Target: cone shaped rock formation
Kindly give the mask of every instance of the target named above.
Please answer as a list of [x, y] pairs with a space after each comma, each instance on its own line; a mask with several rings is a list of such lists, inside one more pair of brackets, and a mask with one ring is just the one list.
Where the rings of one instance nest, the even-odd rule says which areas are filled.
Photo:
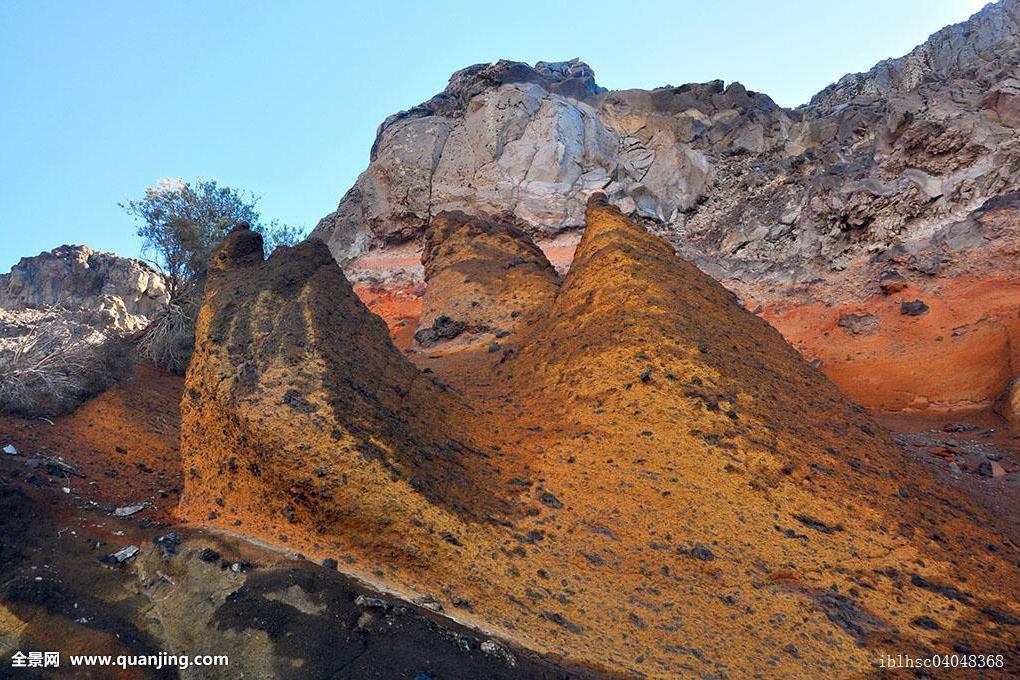
[[612, 674], [669, 677], [707, 674], [742, 678], [762, 669], [781, 677], [867, 671], [882, 653], [1016, 652], [1020, 632], [1018, 548], [994, 528], [994, 520], [931, 480], [894, 446], [889, 436], [793, 350], [772, 327], [740, 306], [734, 296], [596, 195], [588, 203], [584, 234], [563, 284], [521, 231], [454, 214], [436, 220], [426, 250], [428, 329], [441, 317], [506, 333], [499, 352], [469, 344], [420, 370], [393, 347], [384, 323], [362, 304], [322, 243], [312, 240], [263, 260], [258, 236], [242, 228], [229, 235], [210, 272], [182, 409], [183, 516], [322, 557], [339, 557], [347, 570], [395, 591], [436, 604], [463, 621], [536, 650]]

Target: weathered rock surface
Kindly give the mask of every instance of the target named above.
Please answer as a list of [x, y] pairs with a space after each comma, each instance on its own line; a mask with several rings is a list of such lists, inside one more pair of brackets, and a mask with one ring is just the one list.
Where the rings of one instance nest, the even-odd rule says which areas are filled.
[[7, 274], [0, 275], [0, 308], [15, 311], [34, 309], [58, 308], [87, 317], [91, 325], [127, 332], [140, 330], [169, 298], [164, 278], [154, 269], [141, 261], [98, 252], [86, 246], [62, 246], [37, 256], [24, 258]]
[[[837, 353], [830, 338], [840, 314], [876, 313], [874, 297], [885, 292], [897, 308], [907, 285], [922, 293], [1010, 279], [1014, 261], [996, 239], [1013, 242], [1020, 224], [1020, 209], [1008, 197], [1020, 188], [1020, 135], [1016, 126], [1020, 61], [1020, 2], [1005, 0], [979, 11], [969, 21], [942, 29], [905, 57], [884, 61], [867, 73], [847, 75], [795, 110], [777, 106], [768, 96], [718, 81], [646, 90], [601, 91], [583, 63], [525, 65], [506, 61], [470, 67], [455, 74], [446, 90], [428, 102], [387, 119], [379, 129], [368, 167], [337, 208], [314, 229], [352, 278], [415, 294], [423, 280], [421, 268], [399, 265], [438, 213], [451, 209], [513, 222], [549, 251], [549, 236], [575, 241], [588, 194], [599, 191], [757, 309], [856, 398], [875, 409], [987, 408], [1004, 385], [970, 369], [971, 338], [942, 342], [954, 332], [902, 337], [900, 325], [883, 321], [876, 333], [856, 334]], [[904, 344], [946, 366], [959, 365], [968, 377], [927, 383], [897, 378], [917, 363], [895, 360]], [[886, 386], [855, 360], [877, 352], [896, 369]], [[994, 304], [973, 300], [974, 320], [999, 318], [1002, 296]], [[820, 300], [835, 313], [808, 322], [808, 306]], [[999, 352], [993, 360], [1009, 375], [1019, 371]], [[993, 335], [1006, 327], [995, 320], [983, 323]], [[844, 379], [861, 374], [855, 386]]]
[[150, 319], [169, 301], [164, 277], [143, 262], [92, 250], [85, 246], [62, 246], [52, 251], [22, 260], [0, 279], [0, 411], [25, 415], [51, 415], [68, 412], [129, 373], [133, 363], [123, 338], [148, 326]]
[[432, 221], [426, 235], [422, 260], [427, 284], [417, 337], [420, 341], [431, 338], [440, 339], [444, 336], [436, 331], [436, 326], [492, 334], [501, 339], [521, 326], [534, 322], [556, 295], [559, 277], [542, 252], [522, 230], [511, 225], [491, 222], [456, 212], [443, 212]]
[[651, 90], [600, 91], [589, 68], [578, 61], [557, 65], [504, 62], [470, 67], [455, 74], [446, 90], [431, 101], [390, 118], [380, 127], [369, 167], [333, 214], [323, 219], [316, 230], [343, 264], [368, 249], [414, 237], [442, 210], [461, 209], [473, 214], [511, 214], [535, 233], [552, 233], [581, 225], [586, 195], [599, 189], [624, 210], [656, 221], [682, 252], [713, 273], [735, 278], [805, 280], [816, 267], [843, 266], [855, 257], [890, 248], [938, 221], [972, 210], [987, 198], [1020, 187], [1020, 137], [1012, 126], [1020, 64], [1020, 7], [1015, 0], [1007, 0], [978, 12], [969, 22], [941, 30], [906, 57], [883, 62], [868, 73], [848, 75], [797, 109], [782, 109], [765, 95], [719, 81]]
[[390, 549], [427, 530], [409, 527], [410, 519], [460, 526], [495, 512], [500, 503], [474, 479], [486, 479], [487, 455], [446, 425], [471, 419], [469, 410], [454, 393], [423, 375], [391, 345], [384, 322], [361, 304], [323, 243], [312, 239], [292, 248], [279, 248], [268, 261], [263, 261], [261, 236], [247, 229], [237, 229], [228, 236], [212, 260], [182, 407], [182, 453], [189, 476], [181, 508], [187, 516], [269, 533], [275, 542], [294, 532], [331, 532], [341, 525], [359, 545]]
[[[881, 652], [926, 653], [1013, 648], [1019, 635], [1017, 549], [988, 514], [932, 480], [897, 448], [887, 433], [715, 281], [675, 255], [672, 247], [597, 198], [587, 206], [587, 226], [569, 273], [544, 312], [514, 334], [512, 345], [496, 353], [476, 344], [427, 362], [446, 387], [413, 366], [389, 343], [383, 323], [360, 303], [323, 244], [311, 241], [262, 261], [256, 236], [240, 230], [227, 238], [210, 275], [183, 407], [184, 518], [259, 537], [318, 559], [329, 558], [380, 586], [440, 606], [469, 624], [534, 650], [623, 675], [744, 677], [767, 665], [780, 675], [866, 673]], [[502, 247], [492, 249], [493, 264], [505, 261]], [[912, 626], [922, 616], [940, 628]]]

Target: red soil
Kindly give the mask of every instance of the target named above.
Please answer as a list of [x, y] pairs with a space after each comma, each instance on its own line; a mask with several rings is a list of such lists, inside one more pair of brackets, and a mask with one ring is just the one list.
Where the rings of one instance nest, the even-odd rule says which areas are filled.
[[38, 459], [60, 458], [85, 476], [68, 475], [67, 483], [73, 492], [106, 507], [124, 506], [149, 501], [154, 507], [143, 511], [144, 516], [166, 520], [174, 513], [183, 484], [178, 442], [180, 421], [179, 405], [184, 379], [140, 362], [135, 366], [133, 376], [86, 403], [71, 414], [53, 419], [52, 425], [44, 420], [0, 417], [0, 443], [13, 443], [24, 456]]
[[[905, 410], [951, 412], [980, 410], [991, 405], [1014, 375], [1020, 372], [1020, 278], [978, 278], [969, 275], [912, 286], [893, 295], [874, 295], [860, 304], [840, 304], [829, 306], [819, 303], [797, 305], [778, 303], [768, 307], [763, 314], [808, 360], [819, 360], [821, 369], [851, 397], [870, 408], [885, 411]], [[841, 316], [850, 314], [870, 314], [877, 318], [881, 330], [873, 334], [855, 334], [837, 325]], [[918, 317], [901, 314], [901, 302], [917, 299], [924, 301], [930, 310]]]

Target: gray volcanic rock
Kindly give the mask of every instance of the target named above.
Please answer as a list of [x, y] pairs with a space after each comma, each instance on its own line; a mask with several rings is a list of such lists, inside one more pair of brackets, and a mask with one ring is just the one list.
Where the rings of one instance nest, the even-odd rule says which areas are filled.
[[0, 308], [12, 312], [23, 312], [27, 310], [47, 310], [49, 314], [62, 310], [73, 313], [77, 320], [94, 326], [126, 332], [139, 330], [169, 299], [164, 277], [150, 266], [141, 261], [98, 252], [86, 246], [70, 246], [66, 245], [33, 257], [23, 258], [8, 274], [0, 275]]
[[1017, 0], [1005, 0], [983, 10], [964, 23], [941, 30], [905, 57], [884, 61], [867, 73], [847, 75], [795, 110], [779, 107], [768, 96], [718, 81], [648, 90], [606, 91], [596, 85], [591, 68], [579, 61], [530, 65], [506, 61], [470, 67], [455, 73], [445, 91], [423, 104], [389, 118], [380, 127], [368, 167], [334, 212], [319, 222], [312, 236], [325, 240], [343, 266], [367, 252], [419, 238], [435, 214], [448, 209], [511, 220], [538, 237], [580, 226], [587, 195], [603, 190], [612, 202], [671, 240], [682, 254], [719, 279], [787, 283], [811, 280], [820, 271], [841, 269], [860, 256], [875, 257], [892, 248], [930, 239], [937, 226], [963, 218], [989, 198], [1020, 189], [1020, 7]]

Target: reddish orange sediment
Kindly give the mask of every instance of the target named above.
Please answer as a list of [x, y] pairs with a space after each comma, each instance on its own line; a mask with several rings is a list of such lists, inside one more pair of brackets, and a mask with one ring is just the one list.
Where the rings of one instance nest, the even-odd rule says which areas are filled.
[[375, 284], [359, 283], [354, 286], [354, 292], [370, 310], [382, 318], [386, 323], [391, 338], [396, 347], [402, 350], [410, 348], [414, 342], [414, 334], [422, 312], [423, 294], [420, 286], [387, 287]]
[[[937, 280], [925, 285], [912, 285], [893, 295], [875, 295], [859, 304], [826, 306], [822, 304], [785, 305], [781, 302], [766, 309], [764, 316], [809, 360], [819, 360], [822, 370], [852, 398], [869, 408], [886, 411], [902, 410], [956, 412], [988, 408], [1020, 370], [1020, 278], [980, 278], [968, 275]], [[856, 334], [838, 325], [844, 315], [871, 315], [879, 327], [874, 333]], [[901, 313], [901, 303], [922, 300], [930, 309], [917, 317]]]
[[174, 513], [183, 484], [179, 448], [179, 402], [183, 387], [183, 378], [164, 372], [144, 362], [137, 362], [131, 377], [85, 403], [71, 414], [54, 418], [52, 424], [42, 419], [25, 419], [0, 416], [0, 439], [14, 443], [24, 456], [38, 459], [60, 458], [85, 476], [68, 475], [66, 486], [108, 507], [150, 502], [154, 507], [145, 511], [150, 516], [168, 521]]

